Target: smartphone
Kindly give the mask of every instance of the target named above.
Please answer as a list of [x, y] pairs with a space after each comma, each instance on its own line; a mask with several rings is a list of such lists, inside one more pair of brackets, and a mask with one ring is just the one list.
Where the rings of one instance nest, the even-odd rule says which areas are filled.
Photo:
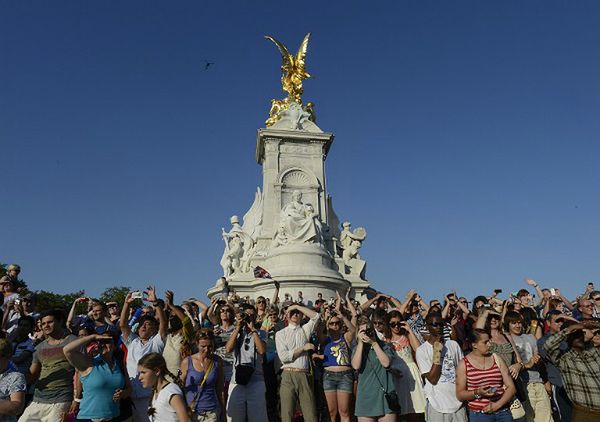
[[550, 288], [551, 296], [555, 296], [556, 295], [556, 291], [555, 288]]
[[498, 294], [502, 293], [502, 289], [494, 289], [494, 293]]
[[143, 297], [143, 292], [139, 291], [134, 291], [131, 296], [133, 300], [134, 299], [142, 299]]

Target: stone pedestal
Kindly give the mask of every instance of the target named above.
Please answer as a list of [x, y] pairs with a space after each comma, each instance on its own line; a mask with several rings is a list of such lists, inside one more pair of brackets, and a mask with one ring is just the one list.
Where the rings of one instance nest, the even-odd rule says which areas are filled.
[[[356, 266], [349, 260], [343, 261], [340, 240], [340, 222], [333, 209], [331, 197], [327, 193], [325, 162], [334, 138], [333, 134], [323, 132], [312, 121], [290, 122], [283, 118], [270, 128], [258, 130], [256, 145], [256, 161], [263, 169], [263, 188], [257, 192], [254, 203], [244, 217], [243, 225], [236, 224], [224, 237], [227, 245], [236, 236], [235, 248], [226, 246], [222, 263], [226, 268], [229, 285], [241, 296], [271, 296], [274, 288], [271, 280], [255, 279], [252, 270], [256, 266], [261, 266], [271, 273], [281, 284], [280, 299], [286, 292], [295, 297], [297, 291], [301, 290], [307, 300], [314, 300], [319, 291], [326, 298], [334, 296], [336, 291], [344, 293], [350, 284], [358, 296], [369, 285], [364, 276], [365, 260], [355, 260]], [[290, 241], [284, 235], [279, 242], [278, 231], [282, 231], [281, 224], [286, 217], [282, 211], [292, 201], [292, 193], [302, 198], [297, 203], [301, 210], [308, 209], [311, 213], [318, 236]], [[218, 293], [218, 287], [209, 290], [209, 296]]]

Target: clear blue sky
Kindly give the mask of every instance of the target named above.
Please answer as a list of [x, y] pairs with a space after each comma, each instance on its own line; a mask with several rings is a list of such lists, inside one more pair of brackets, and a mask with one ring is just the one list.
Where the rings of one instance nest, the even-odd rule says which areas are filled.
[[[328, 185], [339, 217], [369, 230], [362, 254], [368, 261], [367, 274], [374, 287], [398, 296], [414, 286], [427, 298], [455, 289], [469, 296], [503, 286], [505, 291], [519, 289], [525, 275], [574, 295], [590, 280], [600, 281], [600, 81], [600, 3], [596, 1], [494, 1], [300, 2], [287, 2], [127, 1], [78, 1], [0, 1], [0, 71], [1, 241], [0, 262], [19, 262], [31, 287], [66, 292], [84, 288], [92, 295], [111, 285], [174, 287], [179, 296], [202, 295], [220, 274], [219, 261], [223, 246], [219, 231], [232, 214], [244, 215], [261, 180], [261, 169], [254, 160], [256, 130], [264, 124], [271, 98], [282, 98], [278, 51], [262, 37], [269, 33], [295, 49], [306, 32], [313, 32], [306, 65], [315, 78], [306, 81], [304, 101], [314, 101], [320, 127], [337, 135], [327, 161]], [[216, 63], [205, 72], [205, 60]]]

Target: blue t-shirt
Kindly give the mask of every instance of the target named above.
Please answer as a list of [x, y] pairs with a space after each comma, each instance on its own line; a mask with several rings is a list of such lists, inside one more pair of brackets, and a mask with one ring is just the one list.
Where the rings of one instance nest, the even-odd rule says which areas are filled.
[[333, 366], [351, 366], [351, 355], [350, 348], [343, 336], [335, 341], [328, 337], [325, 344], [323, 352], [324, 354], [323, 367]]

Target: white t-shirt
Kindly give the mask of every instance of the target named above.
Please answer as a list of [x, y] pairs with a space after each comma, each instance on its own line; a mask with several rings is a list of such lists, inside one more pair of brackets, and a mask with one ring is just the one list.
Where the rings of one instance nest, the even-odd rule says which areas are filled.
[[[512, 337], [515, 343], [516, 348], [523, 362], [527, 362], [531, 360], [534, 355], [538, 353], [537, 340], [532, 334], [523, 334], [518, 336], [513, 335]], [[543, 381], [539, 372], [534, 369], [530, 369], [523, 373], [522, 375], [525, 381], [529, 383], [542, 383]]]
[[152, 337], [144, 344], [136, 334], [131, 333], [128, 338], [124, 342], [127, 347], [127, 356], [126, 365], [129, 376], [132, 382], [133, 391], [132, 396], [134, 398], [140, 398], [149, 397], [151, 393], [151, 389], [144, 389], [141, 385], [137, 376], [138, 372], [137, 366], [140, 359], [147, 354], [153, 352], [162, 353], [164, 349], [164, 342], [158, 333]]
[[183, 396], [183, 393], [179, 386], [173, 383], [169, 383], [155, 395], [152, 401], [152, 406], [155, 410], [154, 416], [150, 416], [150, 422], [178, 422], [177, 414], [169, 402], [174, 395], [178, 395]]
[[[449, 340], [445, 342], [441, 352], [442, 358], [442, 365], [440, 377], [436, 385], [431, 384], [428, 380], [425, 380], [424, 392], [427, 399], [433, 408], [440, 413], [454, 413], [462, 406], [462, 402], [456, 398], [456, 369], [459, 363], [463, 358], [463, 354], [458, 343], [452, 340]], [[425, 342], [416, 350], [416, 362], [422, 375], [430, 372], [432, 365], [433, 347], [429, 342]]]

